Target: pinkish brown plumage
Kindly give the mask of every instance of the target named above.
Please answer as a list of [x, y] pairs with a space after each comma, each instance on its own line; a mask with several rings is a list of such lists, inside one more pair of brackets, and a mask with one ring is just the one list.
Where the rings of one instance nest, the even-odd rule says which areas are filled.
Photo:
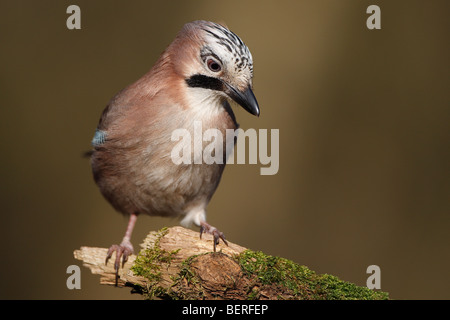
[[[252, 91], [253, 62], [250, 52], [241, 39], [223, 26], [208, 21], [195, 21], [185, 25], [174, 40], [162, 54], [151, 70], [134, 83], [121, 91], [113, 98], [103, 112], [92, 143], [93, 147], [91, 162], [94, 178], [102, 194], [116, 210], [131, 217], [126, 233], [120, 245], [114, 245], [109, 249], [107, 261], [116, 250], [115, 268], [117, 274], [121, 256], [124, 263], [133, 250], [130, 239], [137, 216], [144, 213], [153, 216], [175, 216], [183, 218], [183, 224], [193, 223], [200, 227], [200, 235], [206, 231], [214, 236], [214, 252], [220, 238], [226, 243], [223, 233], [206, 223], [206, 207], [219, 183], [225, 164], [221, 163], [205, 164], [175, 164], [171, 158], [171, 152], [178, 142], [171, 139], [174, 130], [186, 129], [193, 135], [194, 122], [201, 122], [202, 130], [217, 129], [225, 135], [226, 129], [234, 129], [238, 126], [228, 101], [232, 99], [254, 115], [259, 115], [259, 108]], [[226, 145], [223, 140], [223, 156], [225, 160]]]

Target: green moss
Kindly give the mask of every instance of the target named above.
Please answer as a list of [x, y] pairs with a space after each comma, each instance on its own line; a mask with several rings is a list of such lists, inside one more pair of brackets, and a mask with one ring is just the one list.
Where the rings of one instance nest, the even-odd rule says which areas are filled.
[[256, 300], [258, 299], [260, 295], [260, 291], [257, 289], [256, 288], [252, 288], [250, 292], [248, 294], [248, 300]]
[[160, 248], [160, 239], [168, 233], [168, 228], [164, 228], [158, 231], [153, 247], [142, 250], [141, 251], [136, 258], [135, 263], [131, 269], [135, 275], [142, 276], [148, 280], [147, 284], [147, 288], [143, 288], [144, 293], [149, 299], [155, 296], [161, 296], [167, 294], [167, 290], [158, 285], [158, 284], [161, 279], [161, 267], [165, 265], [169, 266], [174, 256], [180, 249], [169, 251]]
[[248, 277], [255, 277], [254, 287], [249, 294], [249, 299], [254, 299], [258, 297], [258, 287], [280, 286], [288, 289], [289, 294], [278, 297], [281, 299], [325, 299], [329, 300], [340, 299], [368, 299], [373, 300], [388, 299], [388, 294], [384, 292], [371, 290], [365, 287], [360, 287], [348, 282], [343, 281], [334, 276], [326, 274], [322, 275], [318, 275], [313, 271], [304, 266], [299, 265], [287, 259], [267, 255], [261, 252], [246, 250], [236, 257], [237, 262]]
[[[258, 251], [247, 250], [233, 257], [242, 270], [245, 280], [238, 282], [243, 286], [237, 291], [245, 293], [250, 300], [266, 298], [322, 300], [364, 299], [371, 300], [388, 299], [388, 293], [373, 290], [343, 281], [334, 276], [326, 274], [320, 275], [306, 267], [287, 259], [268, 255]], [[153, 247], [142, 250], [138, 255], [132, 268], [134, 274], [145, 277], [147, 281], [146, 288], [142, 288], [142, 293], [149, 299], [156, 297], [168, 299], [204, 299], [208, 297], [200, 279], [192, 267], [192, 263], [200, 256], [215, 253], [206, 253], [189, 257], [179, 265], [179, 272], [169, 279], [173, 282], [168, 288], [166, 282], [165, 287], [161, 287], [161, 270], [170, 266], [174, 257], [180, 249], [169, 251], [160, 248], [160, 241], [168, 232], [167, 227], [158, 231]]]

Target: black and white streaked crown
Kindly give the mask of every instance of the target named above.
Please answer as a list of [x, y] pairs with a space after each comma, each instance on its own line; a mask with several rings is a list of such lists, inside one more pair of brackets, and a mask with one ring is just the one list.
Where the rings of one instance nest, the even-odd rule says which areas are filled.
[[253, 74], [253, 61], [252, 56], [249, 49], [239, 37], [234, 33], [228, 29], [221, 25], [213, 22], [205, 21], [205, 25], [202, 29], [206, 32], [212, 42], [218, 45], [214, 47], [221, 48], [225, 55], [231, 55], [230, 58], [234, 60], [235, 71], [241, 71], [247, 68], [250, 70], [251, 74]]

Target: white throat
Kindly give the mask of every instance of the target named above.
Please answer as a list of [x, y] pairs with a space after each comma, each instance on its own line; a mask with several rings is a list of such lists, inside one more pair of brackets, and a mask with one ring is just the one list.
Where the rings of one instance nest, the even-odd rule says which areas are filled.
[[224, 107], [224, 103], [226, 103], [226, 96], [223, 92], [208, 89], [193, 87], [187, 87], [187, 93], [189, 108], [195, 113], [195, 117], [199, 120], [206, 120], [217, 117], [221, 113], [225, 111]]

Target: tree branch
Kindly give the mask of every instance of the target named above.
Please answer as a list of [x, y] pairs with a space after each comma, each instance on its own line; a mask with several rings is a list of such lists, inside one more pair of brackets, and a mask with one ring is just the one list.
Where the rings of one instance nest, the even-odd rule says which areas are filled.
[[[201, 240], [198, 233], [180, 226], [149, 233], [141, 246], [140, 254], [130, 256], [124, 267], [120, 268], [118, 286], [130, 286], [147, 298], [178, 299], [388, 299], [388, 293], [372, 290], [342, 281], [332, 275], [319, 275], [305, 267], [283, 258], [275, 257], [252, 251], [231, 242], [226, 246], [221, 242], [216, 253], [211, 252], [213, 238], [205, 234]], [[82, 261], [84, 266], [88, 267], [93, 274], [100, 274], [100, 284], [115, 285], [114, 256], [105, 266], [106, 248], [82, 247], [74, 252], [75, 258]]]

